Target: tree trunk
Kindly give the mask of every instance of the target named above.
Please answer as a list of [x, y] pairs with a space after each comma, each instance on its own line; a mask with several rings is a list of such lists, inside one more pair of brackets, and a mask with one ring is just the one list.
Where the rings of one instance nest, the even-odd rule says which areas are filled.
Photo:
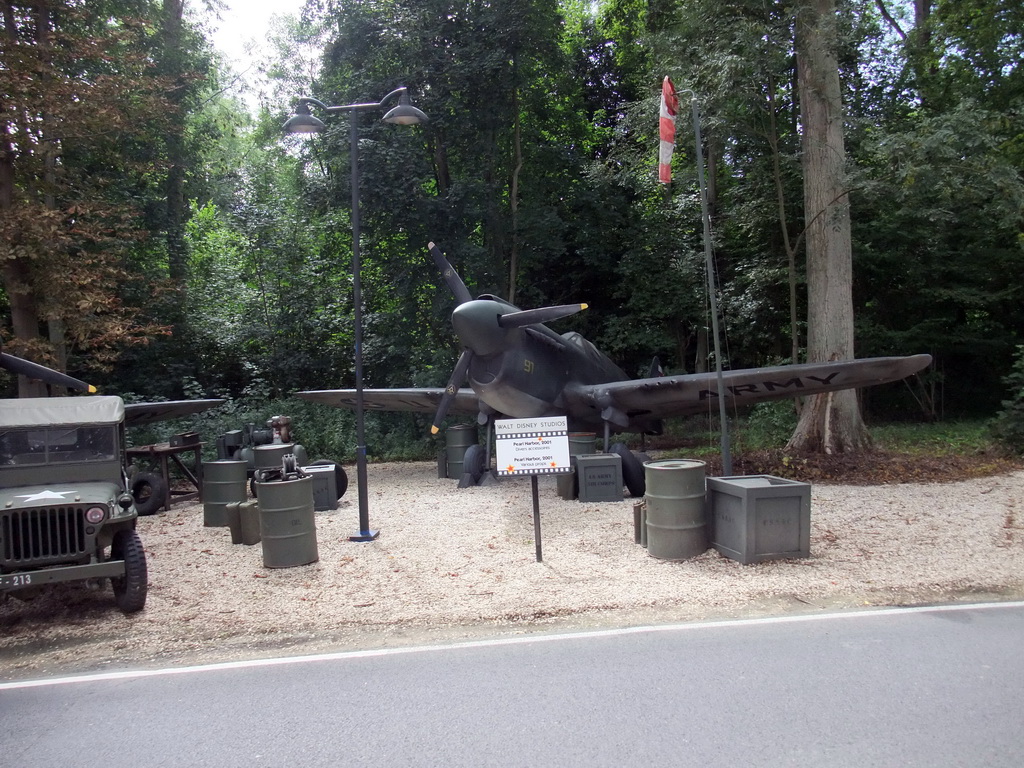
[[769, 118], [769, 145], [771, 150], [773, 178], [775, 184], [777, 212], [784, 249], [787, 257], [787, 265], [789, 292], [790, 334], [791, 338], [790, 353], [790, 361], [794, 364], [798, 362], [799, 350], [799, 330], [797, 312], [797, 282], [796, 259], [797, 246], [790, 241], [788, 215], [781, 166], [779, 139], [777, 124], [777, 106], [775, 98], [775, 83], [773, 77], [769, 82], [767, 111]]
[[[30, 344], [39, 339], [39, 321], [28, 261], [24, 258], [17, 257], [4, 260], [0, 273], [10, 309], [13, 336], [16, 341]], [[15, 175], [15, 147], [10, 139], [11, 127], [6, 120], [0, 122], [0, 218], [7, 218], [14, 205]], [[45, 385], [37, 381], [32, 381], [23, 376], [17, 376], [19, 397], [46, 396]], [[12, 4], [6, 2], [3, 7], [4, 35], [13, 41], [16, 31]]]
[[697, 344], [695, 358], [695, 373], [705, 373], [709, 371], [709, 365], [708, 361], [709, 355], [708, 330], [706, 326], [697, 328]]
[[[44, 172], [44, 206], [53, 212], [57, 209], [56, 191], [56, 170], [58, 159], [58, 137], [50, 134], [50, 127], [53, 122], [53, 117], [44, 111], [42, 118], [42, 145], [45, 153]], [[47, 314], [47, 324], [49, 339], [56, 362], [56, 370], [67, 373], [68, 349], [66, 335], [66, 327], [63, 317], [57, 310], [59, 303], [48, 295], [43, 305], [49, 307]], [[38, 42], [43, 51], [49, 50], [51, 26], [47, 3], [41, 2], [39, 5]], [[50, 395], [65, 395], [68, 391], [62, 386], [50, 385]], [[51, 79], [44, 75], [43, 79], [44, 85]]]
[[[852, 359], [854, 350], [853, 329], [851, 228], [848, 194], [845, 178], [845, 155], [840, 81], [836, 51], [836, 0], [809, 0], [797, 18], [797, 47], [799, 90], [801, 102], [808, 297], [808, 362]], [[835, 453], [854, 452], [870, 447], [870, 439], [861, 415], [856, 390], [846, 390], [813, 397], [806, 403], [796, 429], [786, 448], [791, 451]]]
[[184, 186], [186, 161], [184, 136], [183, 99], [185, 84], [182, 62], [181, 35], [183, 12], [183, 0], [164, 0], [162, 21], [163, 53], [163, 68], [175, 81], [176, 89], [168, 96], [173, 108], [170, 129], [166, 137], [166, 145], [168, 168], [165, 184], [166, 196], [166, 214], [165, 223], [169, 277], [183, 289], [188, 273], [184, 230], [186, 215]]
[[519, 181], [523, 163], [523, 156], [521, 142], [522, 129], [521, 120], [521, 114], [518, 101], [518, 87], [513, 92], [513, 106], [515, 113], [513, 132], [513, 146], [512, 171], [509, 194], [510, 202], [510, 220], [511, 236], [508, 302], [515, 305], [516, 300], [519, 266]]

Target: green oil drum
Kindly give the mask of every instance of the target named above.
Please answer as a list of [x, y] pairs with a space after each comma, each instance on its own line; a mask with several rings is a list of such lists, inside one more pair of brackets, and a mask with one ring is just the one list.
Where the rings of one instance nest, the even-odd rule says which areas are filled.
[[705, 475], [706, 466], [704, 462], [693, 460], [661, 460], [644, 463], [646, 486], [645, 493], [647, 548], [651, 556], [671, 560], [684, 560], [698, 556], [708, 549], [705, 509], [706, 484]]
[[253, 465], [255, 470], [268, 469], [281, 469], [283, 457], [287, 455], [296, 455], [296, 466], [303, 466], [309, 463], [306, 450], [302, 445], [289, 443], [256, 446], [253, 452]]
[[246, 483], [247, 482], [246, 461], [219, 460], [202, 462], [203, 484], [204, 527], [220, 527], [228, 525], [226, 505], [233, 502], [244, 502], [247, 498]]
[[574, 457], [581, 455], [588, 455], [596, 453], [596, 432], [570, 432], [568, 436], [568, 450], [570, 458], [570, 464], [575, 470], [571, 473], [557, 475], [556, 481], [556, 489], [559, 497], [569, 500], [578, 498], [578, 479], [576, 475]]
[[455, 425], [448, 428], [446, 432], [446, 450], [447, 478], [461, 479], [464, 473], [464, 457], [470, 446], [478, 444], [479, 437], [477, 425]]
[[255, 470], [268, 469], [280, 469], [282, 465], [282, 460], [285, 455], [292, 454], [292, 444], [281, 444], [263, 445], [255, 447], [253, 453], [253, 459]]
[[588, 455], [596, 452], [596, 444], [597, 438], [595, 432], [570, 432], [568, 435], [568, 450], [570, 456]]
[[313, 485], [312, 477], [308, 476], [293, 480], [259, 483], [258, 503], [264, 567], [278, 568], [304, 565], [318, 561], [318, 552], [315, 527]]

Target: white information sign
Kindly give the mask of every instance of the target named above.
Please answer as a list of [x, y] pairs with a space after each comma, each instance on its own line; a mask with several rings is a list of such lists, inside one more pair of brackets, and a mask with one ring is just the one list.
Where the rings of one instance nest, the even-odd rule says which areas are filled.
[[497, 471], [499, 476], [531, 475], [567, 473], [571, 471], [569, 456], [567, 418], [563, 416], [529, 419], [504, 419], [495, 421]]

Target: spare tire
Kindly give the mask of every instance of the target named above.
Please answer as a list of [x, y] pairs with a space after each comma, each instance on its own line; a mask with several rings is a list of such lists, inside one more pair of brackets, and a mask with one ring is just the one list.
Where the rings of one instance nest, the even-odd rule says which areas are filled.
[[131, 482], [131, 493], [134, 499], [137, 513], [142, 516], [156, 514], [164, 505], [168, 492], [168, 487], [161, 475], [148, 472], [137, 472]]

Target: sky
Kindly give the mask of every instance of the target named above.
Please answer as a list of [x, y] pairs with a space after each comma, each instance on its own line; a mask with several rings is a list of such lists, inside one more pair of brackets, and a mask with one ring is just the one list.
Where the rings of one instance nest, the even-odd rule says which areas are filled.
[[[224, 0], [227, 9], [220, 13], [222, 18], [213, 40], [215, 47], [238, 65], [248, 63], [244, 48], [246, 43], [252, 40], [262, 41], [268, 29], [272, 15], [298, 15], [306, 0]], [[199, 0], [189, 0], [192, 7], [200, 7]], [[246, 69], [243, 65], [238, 69]]]

